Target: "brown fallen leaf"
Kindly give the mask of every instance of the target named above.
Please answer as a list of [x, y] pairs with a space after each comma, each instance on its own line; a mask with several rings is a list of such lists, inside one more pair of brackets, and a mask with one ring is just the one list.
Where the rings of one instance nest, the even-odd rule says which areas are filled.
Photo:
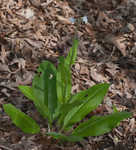
[[120, 50], [123, 56], [126, 56], [127, 55], [126, 51], [125, 38], [123, 37], [118, 36], [112, 39], [113, 40], [113, 44]]
[[72, 93], [75, 93], [75, 91], [78, 92], [79, 90], [79, 84], [76, 84], [72, 86]]
[[15, 74], [17, 72], [21, 69], [25, 69], [26, 61], [22, 58], [15, 58], [10, 64], [11, 66], [17, 63], [18, 65], [17, 71], [16, 69], [14, 72]]
[[126, 50], [126, 44], [125, 40], [126, 40], [124, 36], [123, 35], [121, 36], [117, 36], [110, 34], [108, 34], [105, 38], [104, 40], [109, 43], [113, 44], [119, 49], [123, 56], [126, 56], [127, 55]]
[[5, 62], [7, 58], [8, 52], [5, 51], [5, 46], [3, 45], [1, 45], [1, 50], [0, 61], [1, 59], [2, 63], [6, 63]]
[[37, 8], [41, 6], [41, 4], [40, 0], [29, 0], [29, 1], [31, 4], [32, 5], [35, 7], [37, 7]]
[[114, 64], [110, 62], [106, 63], [106, 69], [105, 69], [107, 73], [108, 71], [108, 75], [112, 77], [115, 77], [116, 73], [120, 70], [117, 69], [119, 68], [117, 64]]
[[98, 82], [108, 82], [107, 79], [100, 73], [96, 71], [98, 70], [94, 67], [92, 67], [90, 73], [91, 78], [95, 81]]
[[10, 72], [10, 71], [7, 65], [5, 64], [0, 63], [0, 72], [7, 71], [5, 72]]
[[80, 74], [83, 75], [84, 74], [89, 75], [89, 71], [87, 66], [85, 66], [81, 65]]
[[26, 85], [31, 84], [34, 74], [35, 73], [30, 72], [32, 71], [27, 71], [23, 76], [23, 80], [20, 76], [16, 76], [16, 85]]
[[92, 38], [94, 38], [96, 33], [96, 30], [95, 32], [91, 24], [89, 23], [88, 22], [85, 26], [85, 29]]
[[56, 15], [57, 18], [61, 23], [66, 24], [72, 24], [72, 22], [68, 19], [70, 18], [66, 18], [62, 16], [58, 15]]
[[75, 64], [75, 68], [78, 72], [80, 69], [80, 64], [78, 63]]
[[27, 19], [33, 18], [34, 17], [34, 13], [33, 9], [29, 8], [25, 9], [21, 9], [19, 13], [18, 11], [18, 14], [26, 18]]
[[[102, 27], [106, 28], [110, 25], [108, 24], [115, 23], [115, 20], [112, 19], [107, 16], [106, 13], [105, 13], [102, 11], [100, 11], [98, 17], [97, 22], [96, 20], [96, 25], [99, 27], [104, 26]], [[104, 28], [104, 30], [105, 30], [105, 29]]]

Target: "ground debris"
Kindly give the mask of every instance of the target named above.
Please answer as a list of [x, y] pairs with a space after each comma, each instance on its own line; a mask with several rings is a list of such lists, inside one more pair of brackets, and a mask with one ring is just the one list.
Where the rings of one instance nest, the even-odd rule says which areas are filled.
[[[136, 150], [136, 144], [136, 76], [136, 25], [135, 21], [136, 15], [136, 4], [135, 0], [71, 0], [72, 1], [60, 0], [0, 0], [0, 149], [9, 150], [19, 150], [23, 149], [28, 150], [44, 150], [48, 149], [53, 150], [116, 150], [122, 149], [127, 150]], [[58, 144], [58, 142], [42, 135], [27, 135], [23, 133], [11, 123], [11, 121], [3, 111], [2, 105], [6, 103], [11, 103], [15, 105], [26, 113], [34, 117], [35, 120], [40, 123], [42, 130], [46, 131], [47, 126], [47, 122], [36, 112], [32, 102], [27, 100], [18, 90], [18, 85], [31, 85], [36, 69], [43, 60], [49, 60], [57, 66], [58, 62], [58, 57], [61, 55], [66, 56], [72, 44], [72, 38], [74, 37], [76, 29], [77, 31], [79, 40], [78, 57], [76, 62], [72, 69], [72, 80], [73, 82], [72, 93], [78, 92], [96, 84], [97, 83], [107, 82], [111, 84], [109, 92], [102, 105], [91, 114], [97, 115], [111, 113], [113, 105], [116, 106], [119, 111], [125, 110], [133, 112], [132, 118], [126, 120], [121, 123], [121, 125], [109, 133], [99, 137], [88, 137], [84, 143], [66, 143], [63, 145]], [[86, 24], [82, 22], [78, 25], [75, 23], [71, 23], [70, 18], [74, 18], [76, 20], [87, 15], [88, 22]]]

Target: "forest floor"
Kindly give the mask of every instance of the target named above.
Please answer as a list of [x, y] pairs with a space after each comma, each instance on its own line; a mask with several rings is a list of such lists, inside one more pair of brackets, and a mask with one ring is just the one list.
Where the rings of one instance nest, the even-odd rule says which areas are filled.
[[[72, 0], [70, 1], [62, 0], [0, 0], [0, 150], [83, 150], [136, 150], [136, 0]], [[46, 131], [47, 125], [46, 121], [42, 119], [36, 110], [32, 102], [27, 99], [23, 95], [18, 89], [18, 85], [31, 85], [33, 77], [39, 64], [44, 60], [49, 60], [55, 64], [57, 64], [58, 57], [62, 55], [66, 56], [70, 47], [72, 46], [72, 42], [76, 28], [79, 40], [78, 57], [75, 64], [72, 68], [73, 83], [72, 92], [78, 92], [81, 90], [86, 89], [95, 84], [105, 82], [111, 83], [110, 89], [101, 106], [94, 112], [97, 114], [112, 113], [112, 106], [115, 105], [119, 111], [125, 110], [133, 113], [132, 117], [126, 120], [122, 121], [120, 125], [111, 132], [98, 137], [88, 137], [85, 142], [77, 143], [65, 143], [60, 145], [56, 140], [46, 137], [41, 134], [35, 135], [29, 135], [25, 134], [13, 124], [8, 116], [3, 112], [2, 104], [11, 103], [24, 112], [28, 114], [40, 124], [42, 131]], [[77, 24], [69, 21], [71, 17], [76, 20], [84, 16], [87, 16], [89, 22]]]

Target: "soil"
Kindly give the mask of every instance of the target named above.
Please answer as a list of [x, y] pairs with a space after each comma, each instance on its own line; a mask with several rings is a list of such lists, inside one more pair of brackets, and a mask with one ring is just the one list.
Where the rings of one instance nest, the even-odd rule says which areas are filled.
[[[131, 0], [73, 0], [69, 1], [65, 0], [0, 0], [0, 150], [136, 150], [136, 0]], [[111, 84], [109, 91], [101, 106], [92, 113], [97, 114], [112, 113], [112, 106], [115, 105], [119, 111], [125, 110], [133, 113], [132, 117], [121, 122], [121, 124], [111, 132], [98, 137], [88, 137], [83, 142], [71, 143], [70, 142], [62, 143], [49, 137], [44, 136], [48, 127], [46, 120], [43, 119], [36, 110], [32, 102], [27, 99], [18, 89], [18, 85], [31, 85], [36, 69], [43, 60], [49, 60], [57, 66], [58, 58], [60, 56], [66, 56], [72, 44], [72, 40], [76, 32], [79, 40], [78, 55], [75, 65], [72, 68], [72, 77], [73, 83], [72, 92], [78, 92], [98, 83], [106, 82]], [[39, 123], [41, 128], [41, 132], [35, 135], [25, 134], [13, 124], [10, 119], [4, 111], [2, 105], [8, 103], [12, 103]], [[79, 20], [86, 15], [87, 19], [86, 22], [77, 22]], [[74, 18], [75, 22], [71, 22], [69, 18]]]

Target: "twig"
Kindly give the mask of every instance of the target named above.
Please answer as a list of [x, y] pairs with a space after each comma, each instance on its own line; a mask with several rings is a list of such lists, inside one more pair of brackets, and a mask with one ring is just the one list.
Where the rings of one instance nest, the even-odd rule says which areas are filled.
[[2, 148], [6, 150], [12, 150], [12, 149], [3, 145], [0, 145], [0, 148]]

